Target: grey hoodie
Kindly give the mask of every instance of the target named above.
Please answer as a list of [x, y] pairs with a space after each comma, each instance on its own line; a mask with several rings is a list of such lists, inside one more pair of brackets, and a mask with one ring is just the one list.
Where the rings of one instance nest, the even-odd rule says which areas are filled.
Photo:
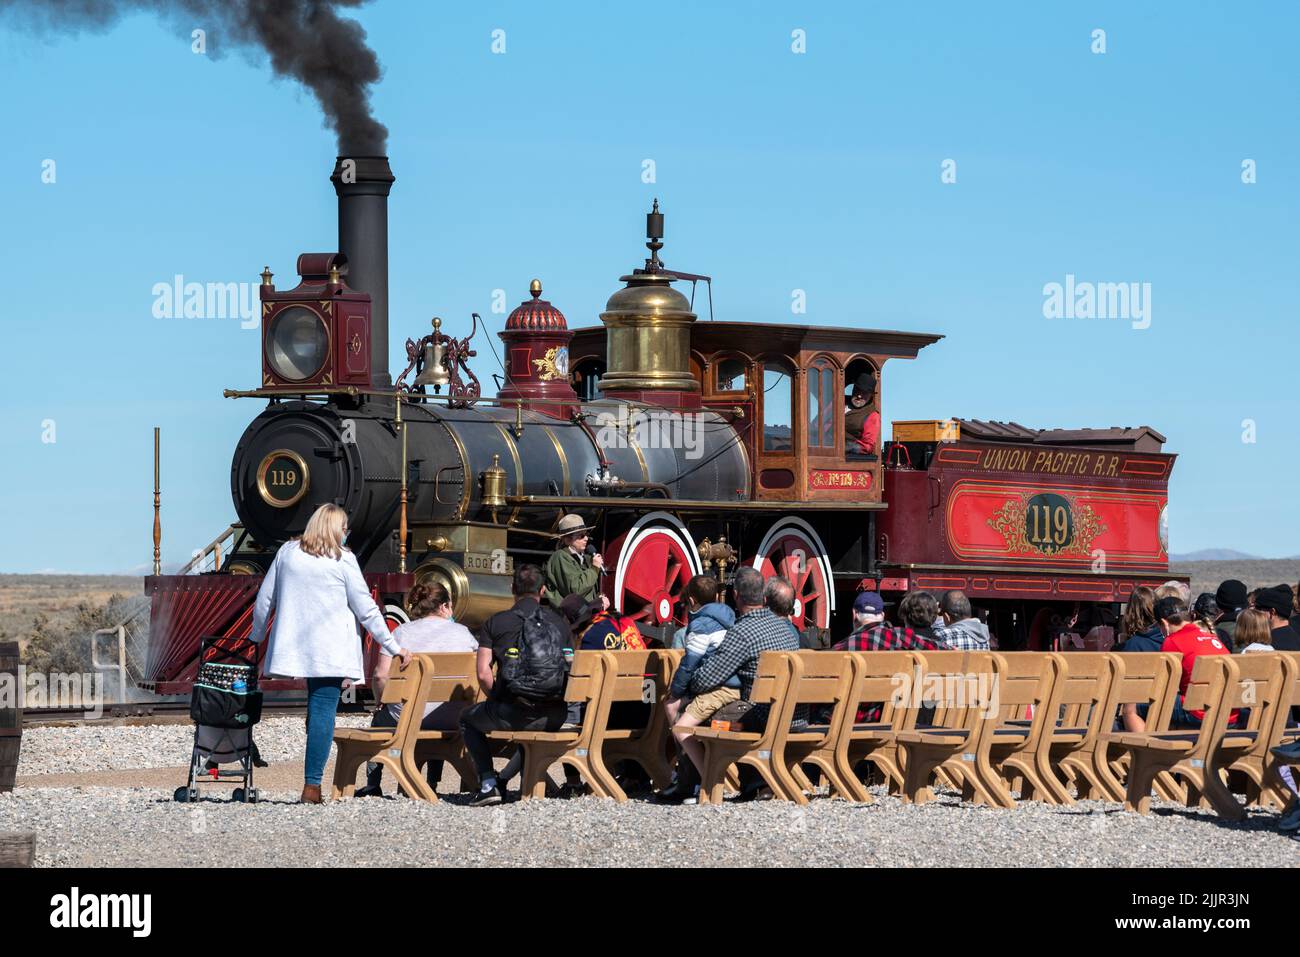
[[976, 618], [967, 618], [942, 628], [934, 629], [948, 646], [965, 650], [990, 650], [990, 636], [987, 626]]

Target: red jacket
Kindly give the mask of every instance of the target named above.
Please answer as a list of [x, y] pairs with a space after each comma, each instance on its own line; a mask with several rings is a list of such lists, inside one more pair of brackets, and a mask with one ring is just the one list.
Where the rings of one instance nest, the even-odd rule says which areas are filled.
[[[1167, 636], [1161, 648], [1161, 652], [1176, 652], [1182, 655], [1182, 672], [1179, 688], [1180, 695], [1185, 695], [1190, 682], [1196, 659], [1202, 655], [1230, 655], [1229, 649], [1213, 634], [1208, 634], [1200, 629], [1195, 623], [1189, 623]], [[1199, 720], [1203, 720], [1204, 710], [1197, 710], [1188, 712]], [[1237, 713], [1235, 710], [1230, 717], [1231, 722], [1236, 722]]]

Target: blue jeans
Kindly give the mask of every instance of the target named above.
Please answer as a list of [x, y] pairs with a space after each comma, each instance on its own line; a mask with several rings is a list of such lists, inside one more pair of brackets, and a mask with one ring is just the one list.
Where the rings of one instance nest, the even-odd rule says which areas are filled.
[[1179, 694], [1176, 698], [1171, 716], [1170, 725], [1171, 730], [1184, 729], [1199, 729], [1202, 724], [1202, 720], [1184, 708], [1183, 701], [1183, 695]]
[[337, 709], [340, 701], [343, 678], [339, 677], [308, 678], [307, 737], [304, 778], [306, 784], [320, 786], [333, 739]]

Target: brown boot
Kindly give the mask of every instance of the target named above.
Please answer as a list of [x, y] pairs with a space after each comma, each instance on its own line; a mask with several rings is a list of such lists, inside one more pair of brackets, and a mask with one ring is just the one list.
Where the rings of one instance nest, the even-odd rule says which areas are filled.
[[315, 785], [305, 784], [300, 799], [300, 803], [309, 804], [319, 804], [323, 803], [322, 799], [321, 786]]

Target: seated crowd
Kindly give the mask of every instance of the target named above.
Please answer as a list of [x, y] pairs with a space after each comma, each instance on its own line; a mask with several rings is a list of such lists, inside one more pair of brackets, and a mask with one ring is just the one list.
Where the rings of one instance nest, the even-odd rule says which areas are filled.
[[[475, 636], [452, 621], [446, 593], [435, 586], [414, 596], [416, 619], [398, 629], [397, 642], [414, 651], [477, 649], [479, 682], [486, 697], [477, 704], [431, 706], [424, 721], [426, 728], [459, 728], [481, 779], [474, 806], [501, 803], [506, 783], [521, 770], [518, 752], [496, 771], [488, 733], [497, 730], [556, 731], [583, 721], [579, 706], [569, 707], [559, 695], [547, 701], [512, 693], [501, 677], [525, 634], [530, 645], [546, 634], [567, 651], [644, 649], [661, 643], [646, 637], [632, 620], [619, 614], [600, 592], [601, 558], [586, 553], [588, 529], [578, 516], [564, 516], [559, 549], [545, 567], [519, 565], [513, 579], [514, 606], [489, 618]], [[654, 797], [665, 804], [695, 801], [704, 753], [692, 730], [715, 721], [727, 721], [734, 730], [762, 731], [767, 719], [766, 709], [748, 702], [763, 651], [799, 651], [804, 636], [793, 624], [795, 597], [790, 581], [743, 566], [733, 576], [734, 609], [724, 601], [724, 588], [713, 576], [694, 575], [682, 595], [688, 622], [671, 636], [671, 646], [683, 650], [664, 707], [679, 753], [674, 781]], [[1157, 589], [1137, 587], [1129, 600], [1114, 650], [1124, 653], [1173, 652], [1183, 656], [1180, 683], [1171, 724], [1174, 729], [1199, 728], [1204, 712], [1183, 709], [1182, 701], [1198, 656], [1300, 649], [1294, 592], [1286, 584], [1249, 593], [1240, 581], [1226, 581], [1215, 594], [1204, 593], [1192, 603], [1186, 584], [1171, 581]], [[837, 651], [948, 650], [988, 651], [998, 644], [964, 592], [951, 590], [936, 598], [926, 591], [910, 591], [897, 603], [895, 623], [886, 620], [884, 599], [874, 591], [859, 592], [852, 608], [853, 631], [829, 649]], [[1117, 730], [1145, 731], [1145, 709], [1130, 704], [1118, 718]], [[643, 725], [648, 707], [628, 702], [626, 714], [610, 718], [633, 728]], [[742, 766], [740, 801], [758, 797], [762, 783]], [[1293, 800], [1282, 820], [1283, 829], [1300, 830], [1300, 801]], [[564, 792], [580, 794], [584, 786], [570, 768]], [[363, 793], [378, 793], [378, 768], [374, 767]], [[396, 714], [381, 710], [375, 724], [395, 723]], [[798, 708], [793, 718], [797, 725], [807, 720], [806, 709]], [[430, 780], [435, 782], [442, 768], [429, 768]], [[390, 660], [385, 656], [380, 665], [381, 680]], [[1289, 771], [1283, 777], [1295, 794]]]

